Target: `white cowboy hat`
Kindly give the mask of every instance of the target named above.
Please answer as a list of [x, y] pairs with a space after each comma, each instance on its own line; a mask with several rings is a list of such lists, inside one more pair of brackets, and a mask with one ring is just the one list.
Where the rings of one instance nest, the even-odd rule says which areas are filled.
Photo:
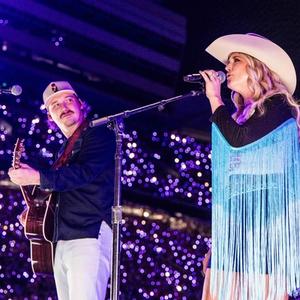
[[295, 67], [290, 57], [281, 47], [269, 40], [259, 35], [249, 33], [251, 34], [233, 34], [222, 36], [211, 43], [206, 49], [208, 53], [223, 63], [226, 64], [229, 54], [233, 52], [241, 52], [252, 56], [264, 63], [270, 69], [275, 72], [286, 86], [291, 94], [293, 94], [295, 90], [297, 81]]

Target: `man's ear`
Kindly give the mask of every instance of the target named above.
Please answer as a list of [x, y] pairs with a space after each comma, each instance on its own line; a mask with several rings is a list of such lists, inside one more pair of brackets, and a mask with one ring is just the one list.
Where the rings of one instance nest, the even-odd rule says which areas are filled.
[[77, 98], [80, 104], [80, 109], [82, 110], [84, 107], [83, 102], [78, 96]]
[[52, 117], [51, 117], [50, 113], [47, 113], [48, 119], [50, 121], [54, 122]]

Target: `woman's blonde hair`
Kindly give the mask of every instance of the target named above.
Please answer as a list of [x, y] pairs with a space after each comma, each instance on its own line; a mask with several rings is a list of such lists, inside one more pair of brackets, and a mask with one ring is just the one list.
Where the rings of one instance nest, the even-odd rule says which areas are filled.
[[[300, 127], [300, 111], [299, 106], [294, 98], [280, 79], [278, 75], [274, 72], [269, 69], [266, 65], [257, 59], [249, 55], [239, 52], [235, 52], [230, 54], [229, 58], [236, 57], [240, 57], [244, 58], [247, 64], [246, 71], [248, 74], [248, 87], [252, 93], [254, 101], [252, 105], [252, 109], [248, 109], [248, 117], [246, 112], [246, 115], [242, 118], [246, 121], [250, 117], [252, 112], [257, 108], [257, 109], [262, 116], [265, 112], [264, 102], [272, 96], [278, 94], [283, 95], [286, 100], [288, 105], [292, 107], [292, 110], [297, 122], [299, 129]], [[232, 91], [231, 97], [234, 104], [236, 108], [236, 112], [232, 116], [236, 121], [244, 112], [245, 106], [243, 97], [237, 92]]]

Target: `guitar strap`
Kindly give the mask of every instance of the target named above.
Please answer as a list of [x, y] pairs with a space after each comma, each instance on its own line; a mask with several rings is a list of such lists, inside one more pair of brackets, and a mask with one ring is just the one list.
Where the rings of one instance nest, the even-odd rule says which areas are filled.
[[56, 170], [67, 163], [71, 156], [73, 148], [75, 143], [81, 135], [81, 134], [88, 126], [88, 121], [86, 120], [84, 120], [81, 124], [74, 132], [70, 138], [68, 140], [63, 152], [59, 157], [54, 163], [51, 168]]
[[[54, 163], [51, 168], [52, 169], [56, 170], [60, 168], [61, 166], [66, 165], [71, 156], [73, 148], [75, 143], [81, 135], [84, 130], [88, 127], [89, 122], [85, 119], [81, 124], [74, 132], [70, 138], [69, 138], [65, 147], [62, 154], [59, 157]], [[49, 192], [44, 191], [36, 187], [32, 190], [32, 194], [35, 194], [35, 198], [37, 201], [41, 201], [42, 203], [48, 198], [49, 194]]]

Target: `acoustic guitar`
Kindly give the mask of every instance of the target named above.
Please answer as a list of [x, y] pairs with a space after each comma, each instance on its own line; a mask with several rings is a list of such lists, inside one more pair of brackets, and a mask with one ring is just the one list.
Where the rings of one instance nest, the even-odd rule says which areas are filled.
[[[54, 227], [54, 218], [55, 204], [51, 193], [43, 191], [37, 186], [20, 186], [21, 191], [27, 206], [27, 209], [23, 212], [25, 216], [24, 232], [26, 237], [30, 242], [30, 246], [31, 264], [33, 272], [37, 275], [53, 275], [54, 252], [55, 248], [52, 242]], [[24, 145], [24, 140], [17, 139], [13, 153], [12, 167], [16, 169], [20, 168], [20, 161], [22, 154], [25, 150]]]

